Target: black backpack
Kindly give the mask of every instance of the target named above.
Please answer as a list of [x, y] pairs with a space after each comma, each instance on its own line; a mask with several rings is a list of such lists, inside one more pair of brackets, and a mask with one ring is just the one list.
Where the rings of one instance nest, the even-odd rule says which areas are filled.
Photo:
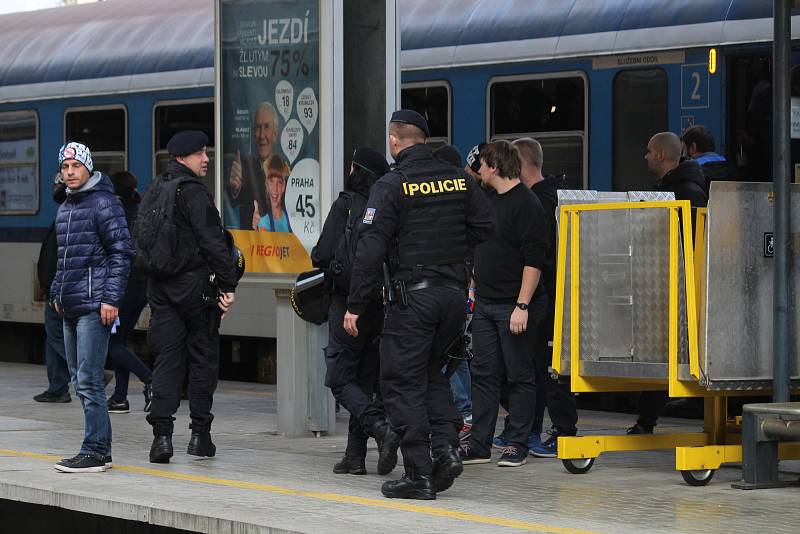
[[358, 223], [363, 219], [367, 199], [361, 195], [347, 191], [339, 193], [345, 200], [345, 204], [348, 211], [348, 217], [344, 232], [334, 252], [334, 258], [331, 263], [333, 272], [334, 288], [338, 293], [349, 294], [352, 265], [354, 261], [358, 236]]
[[179, 241], [178, 230], [175, 219], [175, 207], [180, 185], [188, 181], [165, 174], [155, 177], [141, 202], [136, 223], [136, 230], [134, 239], [136, 251], [135, 267], [152, 278], [170, 278], [184, 271], [194, 254], [194, 247], [180, 246]]

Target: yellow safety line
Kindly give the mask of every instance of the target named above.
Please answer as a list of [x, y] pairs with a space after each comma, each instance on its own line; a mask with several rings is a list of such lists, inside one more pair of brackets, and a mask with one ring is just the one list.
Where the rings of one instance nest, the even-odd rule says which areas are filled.
[[[594, 534], [593, 531], [554, 526], [527, 521], [488, 516], [396, 501], [367, 498], [342, 494], [305, 491], [265, 484], [216, 478], [148, 468], [114, 464], [114, 470], [175, 480], [179, 480], [221, 486], [315, 499], [325, 501], [349, 504], [353, 504], [441, 517], [476, 523], [513, 528], [528, 531], [561, 534]], [[52, 461], [60, 459], [56, 456], [21, 451], [0, 449], [0, 455], [13, 456]]]

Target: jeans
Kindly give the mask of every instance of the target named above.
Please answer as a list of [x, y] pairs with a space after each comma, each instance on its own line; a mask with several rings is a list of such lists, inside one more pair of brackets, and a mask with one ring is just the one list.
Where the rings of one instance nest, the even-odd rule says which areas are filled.
[[465, 419], [472, 416], [471, 381], [468, 360], [461, 360], [456, 370], [450, 377], [450, 384], [452, 391], [454, 401], [463, 419]]
[[48, 380], [48, 392], [54, 396], [60, 396], [68, 392], [70, 379], [70, 374], [66, 359], [64, 344], [63, 321], [59, 314], [49, 306], [45, 306], [44, 323], [46, 336], [45, 351], [45, 358]]
[[547, 304], [547, 295], [534, 297], [529, 306], [527, 331], [516, 336], [510, 332], [510, 318], [516, 304], [495, 303], [477, 300], [472, 324], [474, 357], [471, 364], [473, 401], [473, 426], [469, 446], [480, 456], [489, 456], [498, 415], [503, 384], [507, 382], [507, 391], [509, 418], [505, 436], [508, 441], [526, 450], [535, 410], [536, 394], [535, 370], [531, 356], [536, 348], [539, 325], [544, 315]]
[[78, 317], [65, 317], [63, 321], [65, 349], [68, 364], [74, 387], [83, 408], [85, 421], [85, 434], [80, 453], [92, 455], [100, 459], [111, 452], [112, 434], [105, 393], [104, 370], [110, 333], [110, 326], [102, 325], [99, 312], [94, 312]]
[[115, 374], [115, 389], [111, 399], [117, 402], [124, 402], [127, 398], [130, 371], [134, 373], [142, 382], [149, 383], [152, 379], [152, 372], [126, 345], [128, 337], [133, 330], [142, 310], [147, 303], [146, 287], [128, 286], [119, 314], [119, 323], [115, 333], [111, 335], [109, 343], [109, 354], [112, 358]]

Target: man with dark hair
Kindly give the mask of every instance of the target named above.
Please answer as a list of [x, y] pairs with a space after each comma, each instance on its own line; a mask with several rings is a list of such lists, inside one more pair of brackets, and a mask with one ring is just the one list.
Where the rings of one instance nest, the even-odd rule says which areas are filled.
[[347, 445], [344, 458], [333, 466], [333, 472], [337, 474], [366, 474], [365, 461], [368, 437], [373, 437], [378, 444], [379, 452], [377, 471], [380, 475], [388, 474], [396, 466], [399, 438], [388, 424], [383, 410], [373, 399], [379, 371], [379, 358], [378, 345], [383, 324], [383, 309], [376, 286], [360, 325], [360, 336], [352, 337], [343, 330], [343, 321], [351, 286], [352, 252], [358, 239], [359, 223], [363, 217], [369, 193], [375, 182], [390, 169], [384, 156], [369, 147], [360, 147], [354, 151], [350, 173], [346, 180], [345, 189], [334, 203], [325, 221], [321, 235], [311, 254], [313, 266], [326, 270], [326, 276], [332, 282], [328, 324], [329, 330], [328, 344], [324, 351], [327, 369], [325, 383], [336, 399], [350, 414]]
[[706, 192], [708, 192], [711, 181], [733, 181], [739, 179], [737, 168], [720, 155], [715, 152], [716, 148], [714, 139], [709, 129], [704, 126], [694, 126], [687, 129], [681, 138], [684, 154], [699, 163], [706, 181]]
[[[571, 393], [568, 384], [561, 384], [551, 377], [549, 370], [552, 360], [552, 343], [554, 324], [556, 292], [557, 211], [558, 201], [557, 190], [566, 188], [567, 184], [563, 176], [542, 175], [542, 170], [544, 157], [542, 148], [539, 142], [530, 138], [521, 138], [514, 141], [513, 145], [519, 150], [521, 163], [520, 180], [536, 194], [544, 210], [548, 244], [548, 254], [542, 270], [542, 282], [548, 294], [548, 304], [545, 317], [541, 324], [534, 361], [536, 373], [537, 395], [532, 431], [528, 444], [530, 454], [539, 457], [557, 457], [557, 436], [574, 436], [577, 432], [576, 424], [578, 418], [575, 399]], [[547, 407], [553, 426], [546, 441], [541, 443], [541, 433], [545, 406]]]
[[114, 195], [112, 183], [106, 175], [94, 170], [89, 148], [81, 143], [71, 142], [61, 147], [58, 155], [61, 174], [67, 187], [67, 200], [60, 206], [56, 220], [58, 251], [57, 271], [49, 294], [54, 309], [63, 316], [64, 346], [71, 377], [84, 412], [85, 436], [79, 452], [75, 457], [62, 460], [54, 468], [64, 472], [103, 472], [111, 465], [112, 432], [106, 405], [104, 370], [110, 333], [119, 313], [134, 253], [122, 205]]
[[[152, 404], [147, 419], [152, 426], [154, 436], [149, 457], [153, 463], [168, 463], [173, 454], [172, 439], [175, 413], [179, 406], [185, 366], [189, 366], [189, 401], [192, 433], [187, 449], [187, 454], [204, 457], [215, 457], [216, 448], [210, 437], [210, 429], [213, 419], [211, 409], [218, 378], [219, 356], [219, 321], [233, 304], [236, 285], [238, 280], [234, 262], [211, 194], [200, 179], [206, 175], [209, 159], [206, 153], [209, 138], [201, 131], [182, 131], [172, 137], [166, 146], [171, 156], [165, 173], [154, 180], [163, 188], [172, 180], [179, 180], [173, 202], [175, 231], [179, 250], [175, 256], [185, 259], [177, 273], [169, 276], [156, 277], [149, 273], [148, 294], [151, 312], [148, 343], [155, 356], [152, 385]], [[138, 232], [145, 235], [144, 220], [140, 218]], [[214, 285], [209, 283], [213, 274]], [[137, 247], [142, 242], [137, 237]]]
[[505, 433], [508, 444], [498, 462], [498, 466], [520, 466], [527, 462], [528, 446], [536, 400], [536, 385], [533, 359], [539, 327], [547, 306], [547, 293], [539, 278], [547, 256], [546, 226], [544, 212], [540, 202], [530, 189], [520, 182], [520, 160], [518, 150], [505, 140], [488, 144], [481, 152], [480, 174], [485, 184], [494, 190], [487, 195], [497, 214], [498, 224], [494, 238], [477, 246], [475, 253], [474, 275], [476, 294], [475, 311], [472, 324], [474, 358], [472, 362], [473, 424], [471, 438], [462, 453], [463, 464], [489, 463], [491, 456], [491, 445], [499, 409], [502, 386], [507, 383], [509, 420]]
[[446, 376], [441, 372], [444, 362], [444, 349], [461, 334], [465, 318], [465, 293], [469, 276], [470, 250], [491, 236], [495, 224], [490, 206], [472, 178], [463, 172], [434, 158], [431, 149], [425, 142], [429, 134], [427, 123], [422, 116], [410, 109], [393, 113], [389, 126], [389, 145], [396, 164], [373, 186], [361, 224], [344, 327], [350, 335], [357, 336], [373, 293], [381, 277], [381, 264], [387, 261], [390, 279], [385, 282], [389, 297], [380, 348], [381, 357], [380, 386], [389, 423], [400, 436], [405, 472], [401, 479], [384, 483], [381, 490], [384, 496], [394, 498], [435, 499], [437, 491], [445, 490], [462, 471], [458, 448], [458, 433], [462, 420], [454, 404]]

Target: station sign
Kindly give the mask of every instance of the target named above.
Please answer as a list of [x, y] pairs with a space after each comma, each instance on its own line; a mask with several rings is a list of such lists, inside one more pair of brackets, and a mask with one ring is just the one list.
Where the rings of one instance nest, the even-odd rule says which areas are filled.
[[218, 19], [218, 41], [220, 64], [218, 95], [221, 117], [221, 138], [218, 142], [222, 156], [222, 213], [224, 226], [232, 233], [246, 257], [247, 272], [278, 273], [296, 273], [311, 269], [310, 252], [320, 235], [320, 140], [318, 119], [320, 110], [320, 0], [262, 0], [247, 2], [236, 0], [219, 0]]

